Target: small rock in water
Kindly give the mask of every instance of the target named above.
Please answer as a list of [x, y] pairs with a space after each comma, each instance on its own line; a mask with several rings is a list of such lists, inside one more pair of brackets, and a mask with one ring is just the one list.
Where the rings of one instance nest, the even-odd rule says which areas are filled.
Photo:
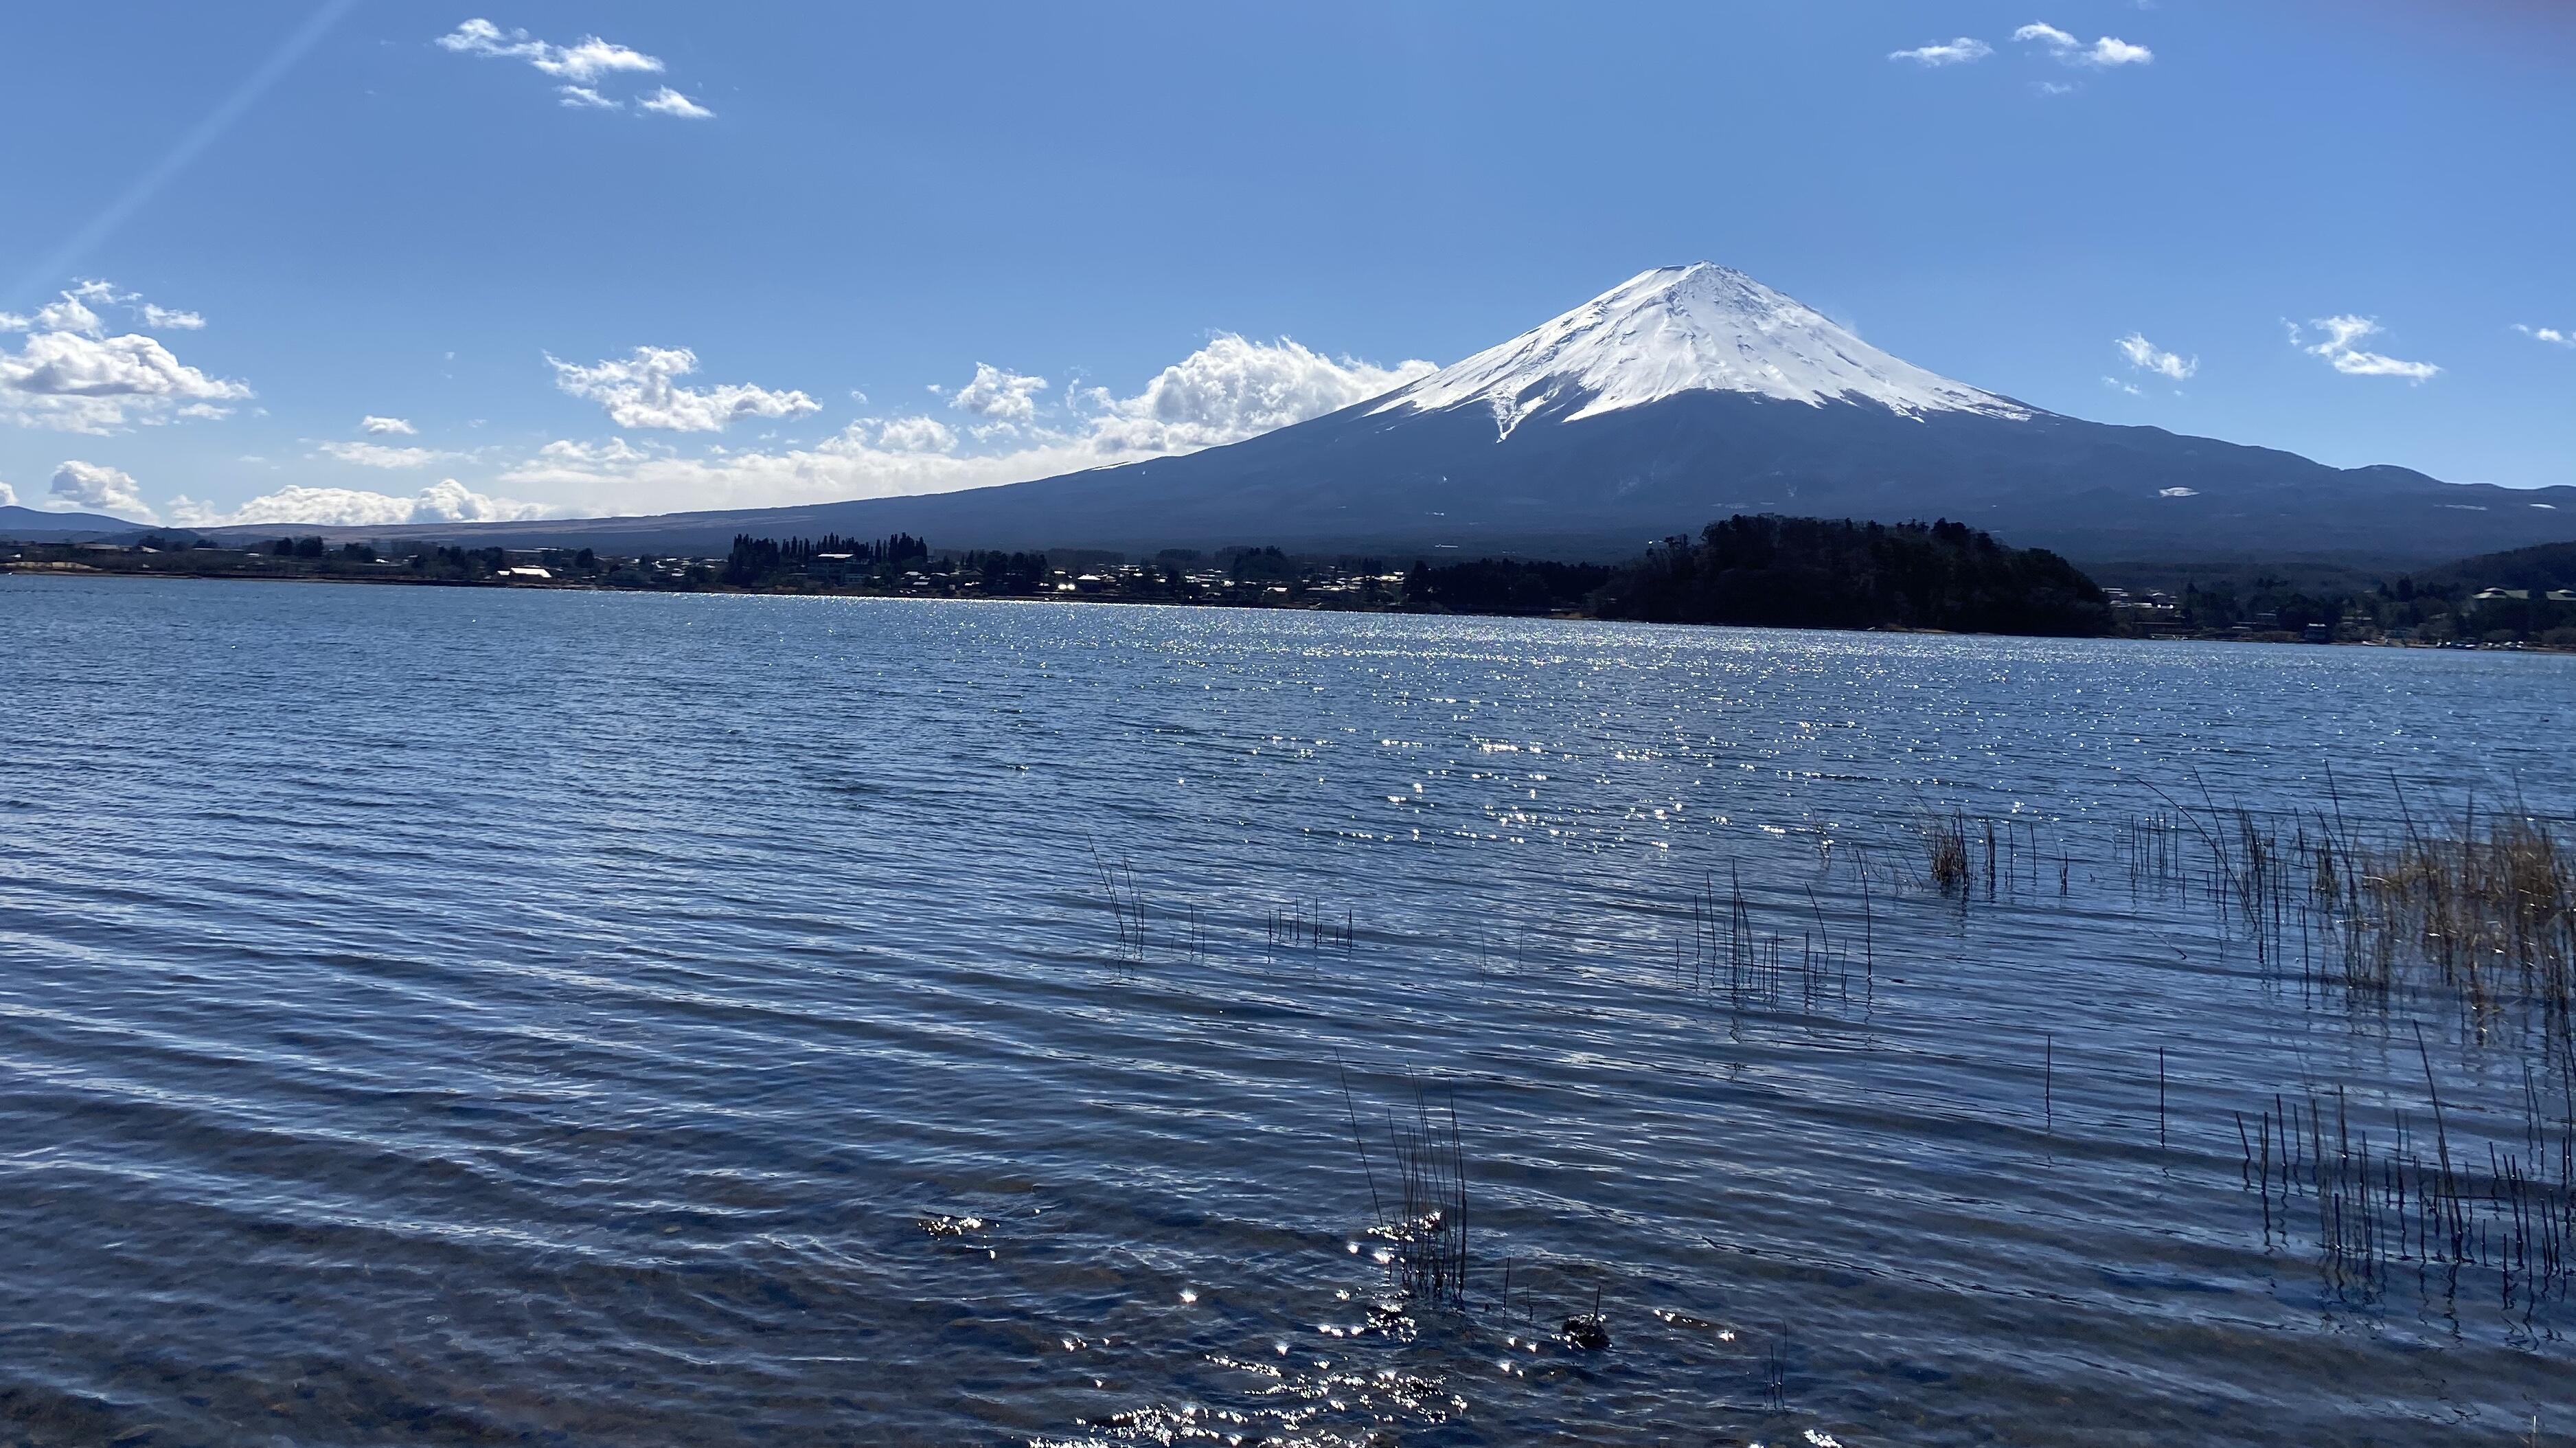
[[1562, 1327], [1563, 1336], [1568, 1345], [1583, 1351], [1594, 1352], [1607, 1350], [1611, 1345], [1611, 1337], [1602, 1318], [1595, 1313], [1566, 1318]]

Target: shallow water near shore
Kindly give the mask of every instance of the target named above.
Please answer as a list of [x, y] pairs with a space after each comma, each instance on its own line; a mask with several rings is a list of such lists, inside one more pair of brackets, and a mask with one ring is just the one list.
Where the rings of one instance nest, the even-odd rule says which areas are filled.
[[[2575, 809], [2576, 658], [2417, 651], [1839, 634], [1224, 610], [3, 578], [0, 601], [0, 1437], [12, 1442], [1119, 1443], [2488, 1443], [2576, 1436], [2567, 1304], [2411, 1267], [2356, 1286], [2247, 1190], [2237, 1118], [2314, 1088], [2411, 1109], [2434, 1072], [2458, 1140], [2514, 1138], [2540, 1049], [2423, 999], [2359, 1009], [2255, 954], [2199, 902], [2140, 888], [2121, 830], [2180, 796], [2282, 811], [2511, 801], [2561, 819]], [[1470, 1192], [1464, 1308], [1404, 1304], [1371, 1237], [1389, 1113], [1452, 1109]], [[2003, 824], [1992, 888], [1948, 898], [1922, 882], [1921, 822], [1953, 810]], [[1760, 959], [1711, 965], [1708, 901], [1740, 898]], [[1611, 1346], [1585, 1352], [1558, 1330], [1598, 1302]]]

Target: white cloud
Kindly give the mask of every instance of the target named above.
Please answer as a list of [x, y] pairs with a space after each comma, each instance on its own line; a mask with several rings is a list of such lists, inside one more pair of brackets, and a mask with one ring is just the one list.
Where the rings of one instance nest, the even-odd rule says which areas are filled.
[[149, 523], [158, 522], [157, 514], [142, 499], [135, 478], [117, 469], [77, 460], [67, 460], [60, 464], [49, 485], [50, 505], [59, 509], [105, 513]]
[[[2310, 325], [2324, 333], [2320, 341], [2303, 349], [2311, 354], [2323, 357], [2340, 373], [2359, 376], [2396, 376], [2417, 384], [2432, 377], [2442, 369], [2431, 363], [2406, 361], [2358, 348], [2355, 344], [2384, 330], [2374, 319], [2346, 314], [2312, 321]], [[2288, 324], [2291, 342], [2296, 346], [2304, 340], [2296, 324]]]
[[1992, 55], [1992, 47], [1984, 41], [1972, 37], [1962, 36], [1946, 42], [1938, 42], [1911, 49], [1891, 52], [1888, 57], [1892, 61], [1912, 61], [1926, 67], [1937, 67], [1974, 62]]
[[513, 521], [544, 517], [549, 510], [539, 505], [477, 493], [454, 479], [446, 479], [409, 497], [352, 489], [292, 486], [253, 499], [228, 513], [180, 496], [170, 502], [174, 520], [196, 527], [267, 523], [296, 523], [333, 526], [385, 526], [432, 523]]
[[878, 425], [876, 447], [899, 454], [948, 453], [955, 451], [958, 439], [953, 431], [935, 419], [925, 416], [910, 416], [889, 420]]
[[2576, 348], [2576, 329], [2563, 329], [2548, 327], [2536, 327], [2518, 323], [2513, 325], [2513, 329], [2539, 341], [2565, 347]]
[[31, 327], [23, 330], [72, 332], [94, 337], [103, 335], [104, 325], [100, 317], [71, 291], [61, 293], [60, 299], [39, 309]]
[[364, 415], [361, 420], [360, 426], [362, 431], [371, 436], [396, 435], [415, 435], [418, 429], [410, 422], [404, 418], [376, 415]]
[[717, 431], [743, 417], [784, 418], [802, 416], [819, 410], [820, 404], [799, 390], [776, 391], [747, 384], [730, 384], [698, 389], [681, 386], [675, 380], [697, 370], [697, 358], [688, 348], [637, 347], [628, 359], [609, 359], [588, 367], [567, 363], [548, 355], [560, 391], [601, 403], [610, 418], [620, 427], [655, 428], [679, 431]]
[[1014, 432], [1010, 450], [991, 452], [962, 448], [954, 431], [929, 416], [859, 421], [812, 447], [715, 451], [704, 457], [583, 455], [579, 444], [554, 443], [499, 478], [513, 489], [558, 501], [558, 512], [593, 513], [736, 507], [943, 492], [1037, 478], [1231, 442], [1366, 400], [1434, 369], [1429, 362], [1409, 361], [1392, 368], [1320, 354], [1290, 340], [1262, 344], [1226, 333], [1158, 375], [1131, 397], [1091, 388], [1053, 409], [1033, 409], [1033, 421]]
[[158, 340], [138, 333], [106, 336], [97, 316], [84, 303], [83, 294], [102, 284], [83, 284], [29, 319], [27, 339], [15, 352], [0, 348], [0, 416], [21, 425], [101, 435], [131, 421], [160, 422], [171, 416], [222, 416], [227, 411], [212, 404], [251, 397], [247, 384], [215, 378], [182, 363]]
[[669, 87], [663, 87], [636, 102], [640, 110], [685, 119], [706, 119], [715, 117], [713, 111], [689, 97]]
[[588, 83], [615, 72], [660, 73], [664, 67], [658, 58], [591, 36], [582, 38], [571, 47], [554, 49], [550, 55], [531, 57], [531, 64], [541, 71], [575, 83]]
[[2040, 81], [2031, 83], [2031, 88], [2034, 93], [2043, 96], [2054, 97], [2073, 93], [2081, 87], [2076, 84], [2047, 81]]
[[[620, 76], [661, 74], [666, 67], [659, 58], [595, 36], [585, 36], [567, 47], [534, 37], [521, 28], [505, 31], [489, 20], [474, 17], [433, 42], [457, 54], [522, 61], [557, 81], [558, 104], [571, 109], [625, 110], [627, 101], [600, 90], [599, 82]], [[713, 110], [665, 85], [634, 101], [637, 111], [688, 119], [712, 118]]]
[[0, 506], [15, 506], [18, 501], [17, 496], [13, 488], [4, 481], [0, 481]]
[[2107, 388], [2133, 396], [2142, 395], [2141, 390], [2135, 385], [2110, 375], [2105, 375], [2100, 379]]
[[612, 437], [605, 442], [596, 444], [567, 440], [549, 442], [538, 450], [538, 458], [547, 462], [576, 467], [605, 467], [641, 462], [660, 454], [636, 448], [621, 437]]
[[2159, 349], [2136, 331], [2115, 340], [2115, 345], [2134, 368], [2150, 372], [2175, 381], [2187, 380], [2197, 372], [2197, 358], [2185, 359], [2176, 353]]
[[419, 467], [450, 458], [456, 455], [422, 447], [401, 447], [362, 442], [326, 441], [318, 445], [317, 454], [351, 465], [390, 470]]
[[1005, 422], [1024, 423], [1031, 421], [1035, 411], [1035, 395], [1050, 386], [1045, 378], [1017, 373], [978, 362], [972, 380], [951, 397], [949, 404], [952, 408]]
[[524, 29], [505, 32], [488, 20], [477, 18], [464, 21], [452, 32], [434, 43], [453, 52], [493, 58], [523, 59], [542, 72], [566, 81], [587, 84], [615, 72], [659, 73], [664, 67], [658, 58], [588, 35], [567, 48], [533, 38]]
[[1157, 453], [1187, 451], [1237, 440], [1326, 413], [1381, 394], [1436, 369], [1430, 362], [1411, 360], [1389, 369], [1345, 357], [1336, 361], [1286, 338], [1264, 345], [1233, 334], [1220, 334], [1191, 356], [1167, 368], [1132, 399], [1111, 399], [1102, 388], [1087, 394], [1103, 411], [1092, 427], [1094, 444], [1106, 450]]
[[81, 279], [58, 294], [58, 300], [41, 308], [33, 317], [0, 312], [0, 331], [71, 331], [95, 337], [104, 335], [106, 325], [93, 306], [124, 308], [141, 327], [165, 330], [202, 330], [207, 323], [200, 312], [168, 308], [145, 301], [139, 293], [122, 290], [104, 279]]
[[2153, 60], [2153, 53], [2146, 47], [2129, 43], [2115, 37], [2103, 36], [2087, 47], [2072, 33], [2045, 23], [2035, 22], [2016, 29], [2012, 37], [2016, 42], [2040, 42], [2063, 64], [2108, 68], [2132, 64], [2147, 64]]

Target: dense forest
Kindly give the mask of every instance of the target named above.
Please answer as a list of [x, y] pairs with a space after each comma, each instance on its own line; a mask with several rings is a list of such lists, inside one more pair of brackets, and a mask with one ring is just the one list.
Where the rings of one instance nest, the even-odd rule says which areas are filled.
[[2093, 581], [2054, 552], [2007, 547], [1982, 531], [1949, 521], [1895, 525], [1740, 515], [1709, 525], [1696, 540], [1675, 538], [1653, 548], [1605, 587], [1597, 611], [1604, 616], [1670, 622], [1845, 628], [1889, 626], [2007, 634], [2081, 636], [2108, 633], [2113, 621], [2108, 602]]
[[1418, 561], [1406, 577], [1403, 594], [1408, 605], [1482, 614], [1533, 615], [1586, 610], [1594, 594], [1611, 581], [1617, 571], [1608, 566], [1505, 559], [1484, 559], [1435, 567]]
[[1709, 525], [1698, 537], [1676, 536], [1650, 548], [1643, 557], [1616, 568], [1499, 560], [1416, 566], [1407, 582], [1406, 601], [1463, 611], [1501, 613], [1585, 612], [1601, 617], [1666, 622], [1833, 628], [1900, 627], [2032, 635], [2085, 636], [2110, 632], [2114, 617], [2101, 589], [2053, 552], [2006, 547], [1987, 534], [1949, 521], [1897, 525], [1740, 515]]

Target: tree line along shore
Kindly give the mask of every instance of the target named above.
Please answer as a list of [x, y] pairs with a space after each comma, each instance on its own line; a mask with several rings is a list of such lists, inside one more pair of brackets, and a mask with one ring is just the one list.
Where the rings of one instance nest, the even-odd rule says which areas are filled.
[[2013, 547], [1957, 522], [1893, 524], [1740, 514], [1661, 541], [1617, 565], [1503, 557], [1450, 560], [1299, 556], [1272, 546], [1166, 550], [1144, 560], [1096, 551], [940, 550], [910, 534], [874, 539], [737, 537], [723, 557], [609, 556], [587, 547], [508, 550], [431, 542], [339, 543], [290, 534], [253, 543], [174, 530], [113, 542], [0, 544], [0, 568], [19, 573], [78, 573], [457, 586], [953, 598], [998, 598], [1552, 617], [1833, 629], [1888, 629], [2072, 637], [2123, 636], [2576, 649], [2576, 544], [2551, 545], [2382, 578], [2329, 569], [2127, 570], [2168, 586], [2105, 587], [2054, 552]]

